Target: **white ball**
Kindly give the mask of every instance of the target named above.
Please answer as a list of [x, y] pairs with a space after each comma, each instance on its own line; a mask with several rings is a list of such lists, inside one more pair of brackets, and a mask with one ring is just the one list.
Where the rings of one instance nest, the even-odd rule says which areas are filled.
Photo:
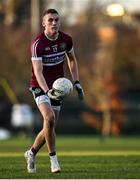
[[71, 81], [69, 79], [65, 78], [58, 78], [58, 79], [54, 81], [53, 85], [53, 89], [56, 89], [60, 96], [64, 96], [65, 97], [69, 95], [70, 95], [70, 94], [73, 90], [73, 85]]

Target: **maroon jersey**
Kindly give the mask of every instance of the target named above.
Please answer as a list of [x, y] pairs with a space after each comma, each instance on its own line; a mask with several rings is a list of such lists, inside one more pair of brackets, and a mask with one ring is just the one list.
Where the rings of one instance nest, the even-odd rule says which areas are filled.
[[[31, 45], [31, 59], [32, 61], [36, 60], [38, 61], [42, 61], [43, 65], [43, 75], [49, 88], [51, 88], [53, 83], [56, 79], [64, 76], [64, 70], [63, 65], [64, 67], [64, 62], [66, 59], [66, 53], [69, 53], [72, 49], [73, 45], [72, 38], [68, 35], [60, 31], [58, 37], [54, 40], [49, 39], [45, 34], [44, 32], [37, 37], [33, 42]], [[32, 69], [32, 77], [30, 82], [30, 86], [33, 87], [37, 87], [39, 86], [35, 76], [33, 68]]]

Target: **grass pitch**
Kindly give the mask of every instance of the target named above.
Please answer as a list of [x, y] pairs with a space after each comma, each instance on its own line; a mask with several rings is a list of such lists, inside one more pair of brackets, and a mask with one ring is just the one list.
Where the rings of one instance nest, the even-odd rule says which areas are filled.
[[26, 170], [26, 163], [24, 157], [24, 152], [29, 148], [32, 143], [32, 139], [24, 138], [13, 138], [9, 140], [0, 141], [0, 178], [3, 179], [140, 179], [140, 138], [127, 137], [109, 138], [104, 141], [99, 137], [89, 136], [83, 137], [85, 136], [57, 136], [57, 145], [58, 155], [60, 163], [62, 170], [62, 172], [58, 174], [52, 174], [50, 171], [50, 164], [46, 146], [38, 153], [36, 158], [37, 170], [36, 174], [28, 174]]

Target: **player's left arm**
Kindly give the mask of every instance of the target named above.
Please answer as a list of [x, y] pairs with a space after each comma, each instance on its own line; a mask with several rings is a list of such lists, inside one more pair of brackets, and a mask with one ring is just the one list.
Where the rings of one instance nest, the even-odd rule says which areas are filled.
[[69, 66], [70, 71], [74, 84], [74, 86], [78, 94], [79, 99], [82, 100], [84, 99], [84, 92], [82, 87], [80, 83], [79, 77], [78, 66], [77, 61], [74, 50], [72, 47], [71, 51], [67, 52], [68, 68]]

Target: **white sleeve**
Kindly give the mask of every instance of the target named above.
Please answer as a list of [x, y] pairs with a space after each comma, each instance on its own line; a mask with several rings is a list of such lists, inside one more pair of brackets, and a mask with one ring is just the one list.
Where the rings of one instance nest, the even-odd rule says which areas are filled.
[[41, 48], [39, 45], [39, 40], [37, 39], [31, 46], [31, 60], [42, 60], [42, 59], [41, 51], [42, 53]]

